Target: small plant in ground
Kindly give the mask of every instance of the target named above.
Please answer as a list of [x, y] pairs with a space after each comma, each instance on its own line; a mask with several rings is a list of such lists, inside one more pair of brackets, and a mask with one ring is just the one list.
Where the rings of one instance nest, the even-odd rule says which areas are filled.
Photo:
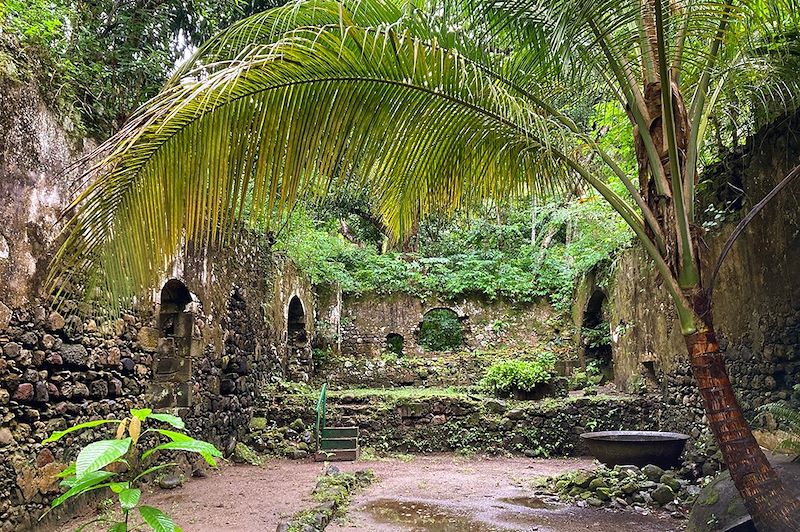
[[784, 450], [792, 454], [796, 455], [795, 460], [800, 459], [800, 410], [792, 407], [787, 402], [774, 402], [763, 405], [759, 410], [762, 414], [767, 413], [771, 414], [776, 420], [783, 423], [788, 429], [790, 433], [789, 437], [779, 442], [776, 449]]
[[[123, 532], [139, 528], [133, 521], [133, 511], [136, 510], [145, 524], [157, 532], [180, 531], [171, 518], [156, 508], [140, 504], [142, 480], [148, 475], [176, 465], [172, 463], [158, 464], [142, 469], [152, 455], [159, 451], [187, 451], [199, 454], [212, 466], [216, 467], [215, 457], [221, 457], [222, 453], [211, 444], [191, 437], [181, 432], [158, 428], [143, 429], [143, 425], [147, 420], [165, 423], [178, 431], [186, 428], [181, 417], [163, 413], [153, 413], [151, 409], [131, 409], [129, 418], [121, 420], [109, 419], [97, 420], [78, 424], [64, 430], [55, 432], [42, 443], [56, 442], [65, 435], [81, 430], [109, 424], [117, 424], [115, 438], [95, 441], [84, 446], [79, 452], [76, 459], [58, 476], [63, 479], [61, 485], [68, 490], [51, 502], [51, 510], [72, 498], [94, 490], [107, 489], [115, 494], [122, 517], [119, 521], [113, 517], [103, 516], [92, 522], [109, 522], [109, 532]], [[154, 437], [147, 437], [148, 447], [141, 446], [141, 438], [148, 434]], [[159, 443], [161, 437], [167, 438], [169, 442]]]
[[481, 387], [497, 395], [510, 396], [518, 391], [527, 392], [532, 392], [539, 386], [550, 382], [555, 377], [555, 356], [551, 353], [543, 353], [533, 360], [508, 360], [497, 362], [491, 365], [480, 382]]
[[603, 376], [599, 361], [594, 360], [587, 363], [585, 370], [577, 370], [573, 372], [569, 379], [569, 387], [573, 390], [585, 389], [589, 390], [596, 389], [596, 386], [601, 383]]

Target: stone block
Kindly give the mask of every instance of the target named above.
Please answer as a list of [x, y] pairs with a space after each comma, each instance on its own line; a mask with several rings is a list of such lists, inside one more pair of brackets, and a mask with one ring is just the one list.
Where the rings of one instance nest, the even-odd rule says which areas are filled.
[[84, 346], [79, 344], [63, 344], [60, 349], [60, 353], [64, 363], [79, 366], [88, 366], [90, 358], [88, 352]]
[[155, 352], [159, 345], [160, 333], [158, 329], [151, 327], [143, 327], [139, 330], [138, 337], [138, 343], [141, 348], [142, 349], [149, 352]]

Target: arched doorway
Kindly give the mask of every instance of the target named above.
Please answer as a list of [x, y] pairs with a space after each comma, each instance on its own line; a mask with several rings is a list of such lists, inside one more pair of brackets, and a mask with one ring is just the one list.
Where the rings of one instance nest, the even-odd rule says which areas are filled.
[[386, 337], [384, 346], [387, 351], [394, 354], [399, 355], [403, 355], [404, 343], [404, 337], [397, 333], [389, 333]]
[[581, 330], [581, 340], [584, 351], [584, 361], [587, 366], [593, 366], [602, 373], [604, 382], [613, 382], [614, 378], [613, 358], [612, 353], [610, 327], [605, 315], [607, 298], [602, 290], [596, 289], [589, 298], [584, 312]]
[[291, 380], [309, 381], [313, 370], [313, 362], [308, 338], [306, 310], [301, 299], [296, 295], [290, 299], [287, 314], [287, 357], [285, 368], [287, 375]]
[[451, 351], [459, 349], [464, 346], [464, 334], [462, 321], [454, 310], [445, 307], [433, 308], [425, 313], [419, 327], [419, 344], [428, 351]]
[[190, 396], [188, 382], [191, 376], [191, 362], [192, 332], [194, 324], [194, 316], [190, 308], [193, 298], [185, 284], [176, 279], [169, 279], [162, 288], [160, 295], [160, 306], [158, 320], [160, 335], [158, 346], [153, 362], [153, 375], [154, 385], [152, 389], [156, 407], [190, 406]]

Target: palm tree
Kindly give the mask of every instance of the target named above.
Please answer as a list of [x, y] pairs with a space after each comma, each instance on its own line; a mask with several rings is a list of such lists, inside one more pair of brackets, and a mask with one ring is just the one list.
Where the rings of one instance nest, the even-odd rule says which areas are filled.
[[[757, 444], [734, 395], [714, 332], [708, 293], [700, 272], [701, 249], [694, 205], [698, 171], [707, 133], [733, 104], [753, 123], [793, 107], [796, 87], [792, 82], [799, 12], [794, 0], [569, 0], [451, 0], [438, 4], [413, 0], [307, 0], [270, 10], [237, 23], [201, 47], [189, 63], [110, 140], [100, 147], [85, 177], [92, 182], [74, 202], [63, 245], [54, 259], [50, 285], [61, 294], [80, 291], [119, 305], [156, 284], [179, 246], [190, 243], [201, 249], [231, 241], [241, 222], [284, 211], [298, 200], [344, 186], [362, 186], [375, 198], [385, 226], [400, 236], [434, 208], [454, 208], [484, 199], [526, 194], [542, 194], [580, 179], [593, 187], [628, 223], [652, 261], [672, 298], [711, 427], [737, 486], [760, 530], [800, 530], [800, 502], [786, 491]], [[618, 152], [602, 149], [576, 103], [613, 101], [629, 120], [636, 163], [630, 171]]]

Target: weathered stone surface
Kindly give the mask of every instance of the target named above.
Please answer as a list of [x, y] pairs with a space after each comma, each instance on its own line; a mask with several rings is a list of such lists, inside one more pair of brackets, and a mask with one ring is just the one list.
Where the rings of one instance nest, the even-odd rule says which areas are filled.
[[155, 352], [158, 346], [160, 336], [160, 332], [158, 329], [150, 327], [142, 327], [138, 333], [138, 345], [144, 350], [150, 352]]
[[88, 366], [90, 357], [86, 348], [80, 344], [63, 344], [60, 349], [60, 353], [64, 363], [79, 366]]
[[66, 322], [62, 315], [56, 311], [52, 311], [48, 316], [46, 326], [49, 331], [54, 332], [61, 331], [64, 327]]
[[0, 302], [0, 331], [6, 330], [10, 323], [12, 317], [12, 313], [11, 309], [2, 302]]
[[33, 384], [29, 383], [21, 383], [18, 387], [13, 396], [13, 399], [20, 401], [29, 401], [33, 399], [34, 395], [34, 388]]

